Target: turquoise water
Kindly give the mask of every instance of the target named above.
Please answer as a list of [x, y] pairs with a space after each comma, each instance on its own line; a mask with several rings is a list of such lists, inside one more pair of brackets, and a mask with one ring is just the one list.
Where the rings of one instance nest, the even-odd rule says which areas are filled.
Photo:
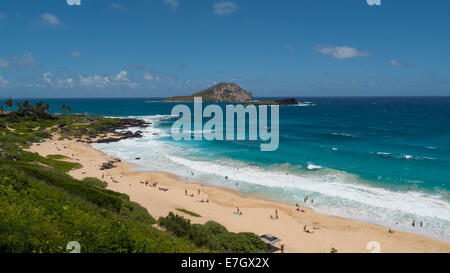
[[[62, 104], [70, 105], [74, 112], [124, 117], [137, 117], [152, 122], [152, 126], [144, 130], [144, 139], [131, 139], [109, 144], [96, 144], [96, 147], [111, 155], [130, 161], [140, 170], [157, 171], [169, 171], [180, 175], [185, 181], [200, 182], [234, 189], [251, 196], [268, 198], [280, 201], [307, 205], [322, 213], [342, 216], [427, 235], [450, 242], [450, 97], [425, 97], [403, 98], [392, 97], [388, 98], [298, 98], [299, 106], [280, 106], [280, 148], [273, 152], [261, 152], [259, 142], [247, 141], [174, 141], [170, 135], [170, 126], [177, 119], [169, 114], [175, 103], [163, 103], [156, 99], [81, 99], [47, 100], [53, 110]], [[414, 218], [417, 223], [423, 222], [423, 227], [409, 225]], [[306, 196], [315, 203], [303, 201]]]

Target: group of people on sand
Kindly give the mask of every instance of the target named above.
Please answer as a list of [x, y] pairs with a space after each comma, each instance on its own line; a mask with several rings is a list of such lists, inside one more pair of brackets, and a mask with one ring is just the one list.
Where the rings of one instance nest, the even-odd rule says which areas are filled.
[[187, 190], [185, 190], [185, 196], [194, 197], [194, 194], [193, 193], [189, 194]]
[[[192, 197], [194, 197], [194, 194], [193, 193], [189, 194], [187, 190], [185, 188], [185, 196]], [[209, 203], [209, 199], [204, 200], [204, 199], [200, 200], [197, 202], [204, 203]], [[200, 189], [199, 188], [197, 191], [198, 195], [199, 197], [201, 193]]]
[[[303, 228], [303, 231], [307, 233], [311, 233], [309, 234], [315, 233], [313, 231], [309, 229], [307, 225], [306, 224]], [[313, 229], [317, 229], [315, 228], [313, 227]]]
[[141, 181], [141, 184], [145, 184], [145, 186], [149, 186], [150, 184], [150, 187], [157, 187], [158, 185], [158, 183], [156, 182], [152, 182], [151, 184], [148, 180], [146, 181], [145, 182], [145, 183]]
[[300, 207], [298, 203], [296, 205], [296, 210], [302, 212], [302, 213], [306, 211]]
[[239, 215], [239, 216], [243, 215], [243, 214], [239, 207], [236, 207], [236, 211], [234, 213], [235, 215]]
[[145, 184], [145, 186], [155, 187], [156, 188], [157, 186], [159, 191], [162, 191], [167, 192], [169, 189], [170, 188], [158, 187], [158, 184], [157, 182], [149, 182], [148, 180], [144, 182], [142, 181], [140, 181], [141, 184]]

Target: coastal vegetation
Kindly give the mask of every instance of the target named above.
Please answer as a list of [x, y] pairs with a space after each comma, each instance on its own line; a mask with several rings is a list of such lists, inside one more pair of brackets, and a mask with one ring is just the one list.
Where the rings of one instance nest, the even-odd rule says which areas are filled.
[[[262, 241], [257, 242], [258, 236], [224, 232], [219, 236], [212, 231], [222, 229], [210, 227], [217, 224], [193, 225], [185, 225], [178, 229], [186, 228], [189, 233], [173, 232], [174, 228], [168, 228], [166, 232], [155, 227], [156, 221], [145, 208], [130, 200], [128, 195], [108, 190], [106, 182], [96, 178], [88, 177], [82, 180], [75, 179], [68, 174], [70, 170], [82, 167], [79, 163], [71, 162], [69, 157], [55, 154], [44, 157], [26, 150], [29, 145], [42, 142], [56, 134], [66, 138], [78, 138], [87, 135], [93, 137], [125, 124], [119, 119], [70, 114], [53, 115], [48, 113], [49, 107], [41, 103], [34, 105], [24, 102], [17, 105], [17, 111], [0, 116], [0, 253], [20, 252], [33, 253], [68, 252], [66, 247], [69, 242], [76, 241], [81, 245], [81, 252], [127, 252], [220, 252], [224, 251], [249, 252], [263, 251]], [[169, 215], [166, 221], [158, 222], [162, 226], [173, 226], [169, 223], [173, 217]], [[12, 109], [13, 101], [7, 101], [6, 106]], [[70, 107], [64, 106], [67, 112], [71, 111]]]
[[190, 211], [185, 209], [177, 208], [176, 210], [184, 213], [191, 216], [196, 217], [201, 217], [201, 215], [197, 214], [198, 213], [192, 212]]
[[158, 224], [163, 227], [176, 236], [180, 238], [186, 238], [192, 241], [197, 247], [205, 247], [212, 251], [234, 253], [248, 253], [267, 252], [267, 245], [255, 234], [246, 232], [238, 233], [229, 232], [225, 227], [214, 221], [209, 221], [202, 225], [200, 224], [191, 224], [190, 220], [170, 212], [167, 217], [159, 217]]

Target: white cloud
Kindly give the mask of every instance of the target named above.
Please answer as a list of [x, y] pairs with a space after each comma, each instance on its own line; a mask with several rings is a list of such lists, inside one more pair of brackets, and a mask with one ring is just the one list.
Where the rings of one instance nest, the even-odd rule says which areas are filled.
[[97, 75], [91, 76], [86, 76], [78, 75], [78, 84], [83, 87], [93, 88], [122, 87], [134, 88], [139, 85], [135, 82], [131, 81], [128, 77], [127, 72], [122, 70], [117, 75], [113, 76], [101, 76]]
[[223, 1], [214, 3], [214, 9], [213, 13], [219, 15], [229, 15], [235, 12], [237, 7], [235, 3], [230, 1], [222, 2]]
[[57, 78], [56, 76], [49, 72], [43, 73], [41, 78], [37, 82], [33, 83], [19, 83], [20, 87], [21, 86], [32, 88], [59, 88], [63, 89], [72, 88], [85, 88], [94, 89], [117, 88], [117, 87], [134, 88], [138, 86], [139, 84], [130, 80], [128, 76], [126, 71], [121, 71], [116, 75], [108, 75], [104, 76], [96, 75], [90, 75], [86, 76], [82, 75], [74, 75], [70, 77], [61, 77]]
[[143, 78], [148, 81], [161, 81], [161, 78], [157, 76], [155, 77], [150, 74], [151, 73], [145, 72]]
[[401, 67], [406, 67], [410, 66], [410, 64], [405, 62], [399, 61], [397, 61], [393, 59], [390, 62], [390, 63], [392, 66]]
[[35, 64], [35, 60], [31, 53], [26, 53], [25, 55], [21, 56], [15, 56], [11, 58], [0, 58], [0, 68], [12, 68], [16, 69], [23, 68], [34, 68]]
[[321, 45], [317, 45], [315, 50], [319, 53], [326, 55], [330, 55], [334, 58], [339, 59], [346, 59], [365, 56], [369, 55], [369, 52], [365, 51], [361, 51], [355, 48], [350, 47], [346, 46], [340, 46], [334, 47]]
[[56, 15], [48, 13], [45, 13], [40, 16], [43, 21], [44, 24], [53, 26], [57, 26], [62, 25], [62, 22], [58, 19]]
[[9, 83], [9, 81], [2, 76], [0, 74], [0, 87], [7, 87]]
[[120, 81], [125, 81], [129, 82], [129, 80], [127, 76], [127, 72], [122, 70], [123, 71], [120, 71], [115, 77], [114, 76], [115, 80]]
[[111, 6], [116, 9], [119, 10], [123, 11], [127, 11], [127, 8], [122, 5], [121, 5], [117, 3], [112, 3]]
[[43, 76], [42, 81], [43, 79], [44, 83], [49, 84], [47, 85], [52, 85], [53, 83], [52, 79], [50, 78], [52, 75], [52, 73], [48, 72], [46, 73], [44, 73]]
[[179, 1], [177, 0], [163, 0], [164, 3], [171, 6], [173, 9], [177, 9], [177, 8], [179, 5]]

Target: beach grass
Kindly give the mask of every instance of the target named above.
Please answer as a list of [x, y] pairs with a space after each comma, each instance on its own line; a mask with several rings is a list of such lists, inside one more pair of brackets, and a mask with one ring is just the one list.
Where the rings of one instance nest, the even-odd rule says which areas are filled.
[[63, 155], [57, 154], [53, 154], [55, 155], [49, 155], [46, 157], [52, 159], [56, 160], [71, 159], [68, 157]]
[[194, 212], [192, 212], [188, 210], [180, 208], [177, 208], [176, 210], [191, 216], [196, 217], [200, 217], [202, 216]]

